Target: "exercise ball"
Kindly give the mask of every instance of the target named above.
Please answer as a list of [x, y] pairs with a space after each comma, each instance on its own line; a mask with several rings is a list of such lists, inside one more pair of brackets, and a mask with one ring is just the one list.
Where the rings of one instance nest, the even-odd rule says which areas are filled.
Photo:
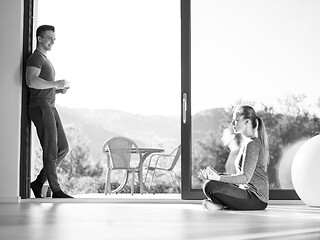
[[283, 148], [282, 155], [278, 165], [278, 172], [277, 170], [278, 179], [280, 186], [281, 189], [291, 189], [295, 188], [293, 186], [291, 174], [292, 164], [294, 158], [297, 152], [300, 148], [308, 139], [301, 139]]
[[320, 167], [320, 134], [308, 140], [300, 147], [295, 156], [293, 160], [291, 171], [292, 181], [294, 188], [296, 192], [302, 201], [307, 205], [313, 207], [320, 207], [320, 173], [319, 175]]

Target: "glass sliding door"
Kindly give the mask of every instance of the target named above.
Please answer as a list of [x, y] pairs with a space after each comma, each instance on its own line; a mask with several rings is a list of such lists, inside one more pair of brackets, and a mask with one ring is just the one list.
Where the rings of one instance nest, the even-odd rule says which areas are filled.
[[[180, 143], [180, 7], [180, 0], [125, 0], [121, 1], [105, 0], [58, 0], [54, 1], [40, 0], [35, 2], [35, 28], [43, 24], [55, 25], [56, 41], [48, 56], [56, 71], [56, 78], [71, 81], [71, 87], [67, 94], [59, 94], [56, 98], [56, 106], [62, 119], [70, 146], [69, 154], [58, 169], [61, 185], [69, 194], [78, 195], [100, 193], [104, 191], [106, 168], [106, 156], [102, 151], [103, 142], [114, 136], [123, 136], [133, 139], [139, 147], [158, 148], [163, 149], [165, 153], [171, 153]], [[169, 173], [156, 171], [151, 187], [156, 192], [173, 193], [180, 194], [180, 187], [171, 177]], [[32, 131], [31, 182], [42, 168], [42, 154], [36, 133]], [[180, 182], [180, 160], [174, 167], [177, 182]], [[116, 185], [122, 181], [123, 173], [114, 173], [115, 179], [112, 183]], [[143, 177], [148, 188], [151, 181], [152, 172], [146, 177], [146, 170]], [[158, 163], [157, 167], [167, 167], [168, 162]], [[148, 165], [150, 158], [146, 158], [144, 166]]]
[[291, 180], [291, 166], [295, 153], [306, 140], [319, 133], [320, 99], [319, 89], [320, 85], [320, 18], [318, 10], [320, 6], [320, 1], [307, 2], [303, 1], [278, 1], [230, 0], [226, 1], [214, 0], [196, 0], [192, 1], [182, 1], [182, 5], [187, 6], [190, 2], [190, 9], [184, 11], [189, 14], [190, 19], [183, 23], [191, 25], [185, 32], [189, 31], [190, 81], [185, 76], [183, 83], [188, 94], [188, 102], [189, 108], [187, 112], [190, 122], [182, 128], [189, 133], [190, 139], [184, 140], [183, 145], [190, 145], [189, 159], [188, 170], [183, 171], [188, 178], [189, 184], [186, 188], [185, 198], [202, 198], [202, 184], [197, 175], [199, 169], [211, 165], [219, 172], [228, 173], [227, 159], [232, 150], [222, 137], [230, 121], [233, 107], [239, 104], [248, 104], [253, 106], [264, 120], [268, 131], [271, 157], [268, 171], [270, 186], [270, 199], [297, 199]]

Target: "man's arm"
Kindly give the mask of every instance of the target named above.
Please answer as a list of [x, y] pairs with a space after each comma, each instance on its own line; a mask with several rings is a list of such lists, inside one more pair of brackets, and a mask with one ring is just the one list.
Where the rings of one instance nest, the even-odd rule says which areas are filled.
[[66, 86], [66, 82], [65, 80], [51, 81], [47, 81], [39, 77], [41, 69], [34, 67], [27, 67], [26, 72], [26, 83], [28, 87], [36, 89], [44, 89], [55, 88], [60, 89], [65, 87]]

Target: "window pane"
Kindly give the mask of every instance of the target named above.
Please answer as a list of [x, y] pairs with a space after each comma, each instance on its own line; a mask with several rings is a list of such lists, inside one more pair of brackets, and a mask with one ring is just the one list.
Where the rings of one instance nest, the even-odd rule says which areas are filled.
[[[56, 103], [67, 133], [74, 137], [79, 137], [78, 141], [69, 141], [71, 147], [77, 144], [81, 143], [78, 153], [91, 163], [102, 163], [96, 166], [99, 171], [105, 171], [105, 156], [102, 152], [103, 142], [110, 137], [122, 135], [131, 138], [141, 147], [151, 147], [164, 149], [167, 154], [174, 150], [180, 143], [180, 0], [124, 0], [120, 1], [108, 0], [57, 0], [53, 1], [42, 0], [37, 3], [37, 26], [44, 24], [55, 25], [56, 42], [48, 56], [55, 69], [57, 79], [65, 79], [71, 82], [71, 87], [66, 95], [57, 95]], [[175, 185], [169, 173], [161, 176], [157, 173], [153, 182], [158, 183], [164, 182]], [[178, 182], [180, 179], [180, 160], [175, 168]], [[104, 184], [105, 175], [101, 174], [101, 183]], [[84, 168], [83, 161], [79, 161], [80, 167]], [[82, 177], [82, 183], [86, 184], [86, 179]], [[68, 176], [68, 174], [61, 174], [61, 178]], [[69, 189], [77, 195], [76, 189]], [[99, 191], [104, 188], [98, 185]], [[67, 179], [65, 183], [71, 182]], [[35, 170], [36, 175], [39, 169]], [[82, 175], [87, 176], [88, 172]]]
[[246, 0], [242, 1], [232, 0], [225, 1], [207, 0], [191, 1], [191, 53], [192, 59], [191, 63], [192, 120], [192, 128], [193, 160], [192, 166], [193, 174], [192, 184], [193, 188], [202, 188], [197, 176], [198, 169], [211, 165], [221, 172], [226, 172], [226, 163], [230, 150], [227, 146], [223, 146], [221, 139], [224, 127], [230, 122], [232, 107], [240, 103], [253, 105], [265, 122], [269, 136], [270, 152], [271, 157], [268, 172], [271, 189], [292, 189], [291, 174], [291, 166], [294, 155], [301, 144], [309, 138], [319, 133], [319, 118], [320, 56], [320, 17], [318, 12], [320, 1], [262, 1]]

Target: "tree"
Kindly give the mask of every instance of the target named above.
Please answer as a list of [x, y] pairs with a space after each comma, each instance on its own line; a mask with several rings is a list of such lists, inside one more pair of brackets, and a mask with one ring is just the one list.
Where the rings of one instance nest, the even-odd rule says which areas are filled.
[[[97, 192], [100, 187], [99, 185], [105, 181], [101, 179], [104, 170], [103, 165], [102, 159], [94, 160], [90, 155], [90, 142], [86, 136], [84, 135], [79, 127], [72, 125], [65, 128], [65, 130], [69, 145], [69, 152], [65, 159], [61, 163], [57, 168], [57, 172], [60, 182], [61, 187], [70, 194], [83, 193], [93, 192]], [[38, 172], [42, 167], [42, 150], [39, 144], [36, 147], [36, 152], [35, 167]]]
[[[278, 166], [282, 156], [284, 147], [294, 143], [299, 140], [312, 137], [319, 134], [320, 126], [319, 116], [309, 113], [307, 109], [304, 105], [305, 96], [301, 95], [295, 96], [287, 96], [284, 100], [279, 101], [279, 110], [277, 111], [271, 106], [262, 105], [262, 109], [257, 112], [257, 113], [264, 121], [268, 135], [270, 157], [268, 169], [270, 188], [279, 188], [281, 187], [278, 182]], [[194, 186], [199, 187], [201, 183], [198, 179], [197, 174], [200, 168], [204, 168], [209, 165], [213, 166], [217, 171], [224, 172], [224, 165], [228, 155], [228, 150], [220, 143], [220, 133], [213, 131], [207, 130], [207, 132], [203, 131], [197, 133], [198, 138], [193, 140], [193, 181], [195, 182]], [[226, 122], [231, 120], [229, 118], [232, 108], [226, 110], [225, 114], [220, 114], [220, 116], [226, 117], [220, 122]]]

